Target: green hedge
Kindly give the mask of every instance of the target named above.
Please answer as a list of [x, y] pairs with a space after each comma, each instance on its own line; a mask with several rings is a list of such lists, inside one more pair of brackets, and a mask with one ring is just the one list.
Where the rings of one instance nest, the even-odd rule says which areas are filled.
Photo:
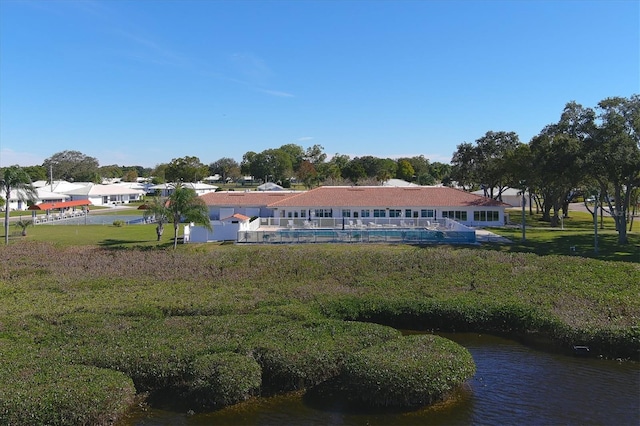
[[422, 406], [441, 399], [453, 389], [475, 374], [475, 365], [470, 353], [464, 348], [447, 339], [432, 335], [412, 335], [389, 341], [351, 355], [345, 363], [341, 381], [347, 390], [347, 395], [351, 400], [374, 406], [390, 406], [406, 408]]
[[120, 417], [133, 402], [136, 391], [130, 378], [117, 371], [82, 365], [72, 365], [50, 353], [39, 352], [38, 348], [12, 344], [4, 341], [0, 347], [0, 384], [0, 424], [9, 425], [70, 425], [79, 424], [104, 425], [111, 424]]
[[399, 332], [389, 327], [373, 324], [323, 319], [321, 320], [298, 322], [283, 322], [261, 330], [255, 342], [254, 356], [263, 369], [263, 385], [266, 392], [276, 392], [306, 388], [316, 385], [339, 374], [344, 360], [349, 354], [400, 336]]
[[261, 367], [252, 357], [228, 352], [204, 355], [196, 359], [192, 366], [190, 374], [192, 380], [187, 386], [187, 390], [183, 397], [199, 409], [208, 408], [218, 408], [237, 403], [259, 394], [261, 385]]

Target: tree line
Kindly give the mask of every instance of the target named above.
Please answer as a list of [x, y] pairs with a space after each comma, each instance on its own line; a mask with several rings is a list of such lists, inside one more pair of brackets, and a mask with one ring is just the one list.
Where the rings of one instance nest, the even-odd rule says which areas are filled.
[[567, 215], [568, 204], [578, 197], [595, 199], [604, 204], [615, 221], [620, 243], [627, 243], [627, 224], [632, 223], [633, 209], [637, 209], [640, 193], [640, 95], [634, 95], [628, 98], [616, 97], [604, 99], [594, 108], [585, 107], [575, 102], [567, 103], [557, 122], [546, 126], [527, 143], [521, 143], [514, 132], [488, 132], [473, 143], [463, 143], [458, 145], [452, 159], [451, 179], [467, 189], [481, 188], [487, 195], [498, 200], [506, 188], [517, 188], [528, 194], [530, 209], [533, 202], [542, 212], [542, 219], [550, 222], [551, 226], [557, 226], [561, 215]]
[[527, 143], [521, 142], [516, 132], [490, 131], [472, 143], [465, 142], [458, 145], [450, 164], [431, 162], [423, 156], [390, 159], [371, 156], [353, 157], [337, 153], [329, 159], [322, 146], [316, 145], [306, 148], [296, 144], [288, 144], [258, 152], [248, 151], [239, 162], [227, 156], [205, 165], [197, 156], [185, 156], [148, 168], [137, 166], [100, 165], [97, 159], [76, 151], [62, 151], [51, 156], [40, 165], [22, 168], [32, 180], [56, 180], [101, 182], [105, 179], [116, 178], [126, 181], [134, 181], [139, 177], [150, 177], [154, 183], [173, 182], [196, 182], [217, 174], [223, 182], [238, 181], [248, 175], [259, 182], [275, 182], [287, 188], [296, 180], [309, 189], [320, 185], [369, 185], [396, 178], [423, 185], [441, 184], [462, 187], [468, 190], [484, 189], [486, 195], [499, 200], [506, 188], [517, 188], [527, 193], [531, 204], [541, 210], [543, 219], [557, 227], [561, 213], [566, 216], [568, 204], [579, 196], [596, 197], [606, 204], [615, 221], [621, 243], [627, 242], [626, 230], [631, 208], [637, 205], [640, 180], [640, 95], [633, 95], [629, 98], [615, 97], [604, 99], [594, 108], [585, 107], [573, 101], [566, 104], [557, 122], [546, 126]]
[[329, 161], [322, 145], [317, 145], [307, 148], [294, 144], [286, 144], [278, 148], [265, 150], [261, 152], [246, 152], [240, 162], [228, 157], [223, 157], [206, 165], [197, 156], [187, 156], [173, 159], [168, 163], [161, 163], [152, 168], [137, 166], [100, 165], [97, 159], [76, 151], [61, 151], [44, 160], [42, 165], [21, 167], [33, 180], [60, 180], [102, 183], [106, 178], [132, 182], [141, 177], [151, 178], [154, 183], [177, 182], [199, 182], [212, 175], [219, 175], [221, 182], [240, 181], [247, 175], [260, 182], [275, 182], [288, 188], [294, 180], [309, 188], [324, 184], [377, 184], [392, 178], [396, 178], [424, 185], [447, 182], [451, 171], [451, 165], [438, 162], [432, 163], [423, 155], [396, 159], [365, 156], [351, 158], [347, 155], [335, 154]]

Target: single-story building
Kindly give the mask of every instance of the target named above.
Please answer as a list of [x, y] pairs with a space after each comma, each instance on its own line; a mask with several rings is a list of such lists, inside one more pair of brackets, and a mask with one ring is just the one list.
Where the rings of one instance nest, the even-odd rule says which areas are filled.
[[268, 207], [271, 203], [282, 200], [296, 194], [300, 194], [300, 191], [221, 191], [205, 194], [200, 197], [209, 208], [209, 216], [211, 220], [220, 220], [231, 216], [238, 213], [248, 217], [273, 217], [273, 210]]
[[216, 222], [239, 215], [249, 218], [260, 218], [246, 224], [250, 227], [306, 228], [310, 229], [327, 228], [353, 229], [363, 227], [392, 227], [401, 228], [430, 227], [439, 223], [460, 224], [469, 227], [502, 226], [505, 222], [505, 209], [507, 204], [458, 189], [443, 187], [412, 186], [408, 187], [388, 187], [378, 186], [364, 187], [324, 186], [306, 192], [284, 191], [271, 192], [257, 191], [236, 192], [232, 191], [206, 194], [201, 198], [209, 208], [209, 214], [213, 227], [227, 226], [235, 229], [225, 229], [225, 238], [236, 240], [233, 234], [240, 230], [240, 222], [220, 224]]
[[[68, 195], [51, 192], [43, 188], [35, 188], [36, 194], [36, 198], [32, 204], [60, 202], [70, 199]], [[8, 202], [5, 203], [5, 208], [8, 207], [12, 211], [20, 211], [27, 210], [29, 203], [25, 201], [26, 197], [23, 191], [19, 190], [11, 190]]]
[[83, 187], [65, 192], [65, 194], [70, 195], [72, 200], [86, 200], [90, 201], [92, 205], [101, 206], [111, 206], [121, 204], [127, 204], [132, 201], [140, 201], [144, 195], [144, 191], [129, 188], [114, 184], [106, 185], [90, 183]]
[[[172, 193], [175, 188], [176, 184], [174, 183], [165, 183], [161, 184], [153, 185], [147, 188], [147, 194], [157, 194], [163, 197], [168, 197]], [[218, 188], [218, 186], [211, 185], [204, 183], [199, 182], [195, 183], [188, 182], [182, 184], [184, 187], [192, 189], [200, 196], [208, 193], [215, 192]]]
[[270, 203], [266, 207], [273, 211], [273, 217], [287, 220], [298, 218], [312, 220], [327, 218], [352, 221], [361, 221], [402, 226], [424, 220], [435, 220], [448, 218], [467, 226], [502, 226], [505, 222], [504, 212], [507, 204], [458, 189], [440, 186], [390, 187], [373, 186], [365, 187], [323, 186]]

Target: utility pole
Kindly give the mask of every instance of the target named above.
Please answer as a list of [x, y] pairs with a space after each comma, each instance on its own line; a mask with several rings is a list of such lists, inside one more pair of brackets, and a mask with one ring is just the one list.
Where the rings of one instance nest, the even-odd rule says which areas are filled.
[[598, 255], [598, 204], [600, 196], [599, 192], [597, 192], [595, 198], [595, 205], [593, 214], [594, 226], [594, 253]]
[[520, 181], [521, 189], [521, 194], [522, 222], [522, 241], [526, 241], [526, 226], [525, 207], [525, 189], [526, 191], [525, 185], [526, 187], [525, 181]]

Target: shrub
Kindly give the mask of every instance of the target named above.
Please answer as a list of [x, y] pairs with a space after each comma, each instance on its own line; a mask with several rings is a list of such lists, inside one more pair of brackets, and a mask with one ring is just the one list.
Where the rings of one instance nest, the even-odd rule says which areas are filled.
[[124, 226], [125, 222], [122, 220], [114, 220], [112, 224], [115, 227], [120, 227]]
[[205, 355], [198, 358], [193, 364], [191, 373], [193, 380], [188, 384], [185, 399], [196, 405], [197, 408], [217, 408], [237, 403], [247, 399], [252, 396], [259, 394], [261, 383], [261, 369], [258, 363], [251, 357], [234, 353], [226, 352]]
[[400, 333], [392, 328], [375, 324], [330, 320], [315, 320], [304, 322], [281, 322], [261, 331], [259, 339], [255, 344], [255, 356], [263, 370], [263, 385], [266, 392], [282, 391], [308, 388], [338, 375], [347, 356], [362, 349], [399, 337]]
[[2, 346], [0, 350], [3, 361], [0, 366], [0, 424], [21, 425], [30, 425], [111, 424], [124, 413], [134, 400], [135, 390], [131, 379], [116, 371], [81, 365], [69, 365], [60, 358], [49, 353], [39, 351], [34, 347], [13, 346]]
[[392, 340], [364, 350], [350, 356], [344, 366], [342, 380], [348, 391], [347, 395], [352, 400], [374, 406], [391, 406], [407, 408], [426, 405], [442, 398], [453, 389], [475, 374], [475, 365], [470, 353], [463, 347], [447, 339], [432, 335], [412, 335]]

